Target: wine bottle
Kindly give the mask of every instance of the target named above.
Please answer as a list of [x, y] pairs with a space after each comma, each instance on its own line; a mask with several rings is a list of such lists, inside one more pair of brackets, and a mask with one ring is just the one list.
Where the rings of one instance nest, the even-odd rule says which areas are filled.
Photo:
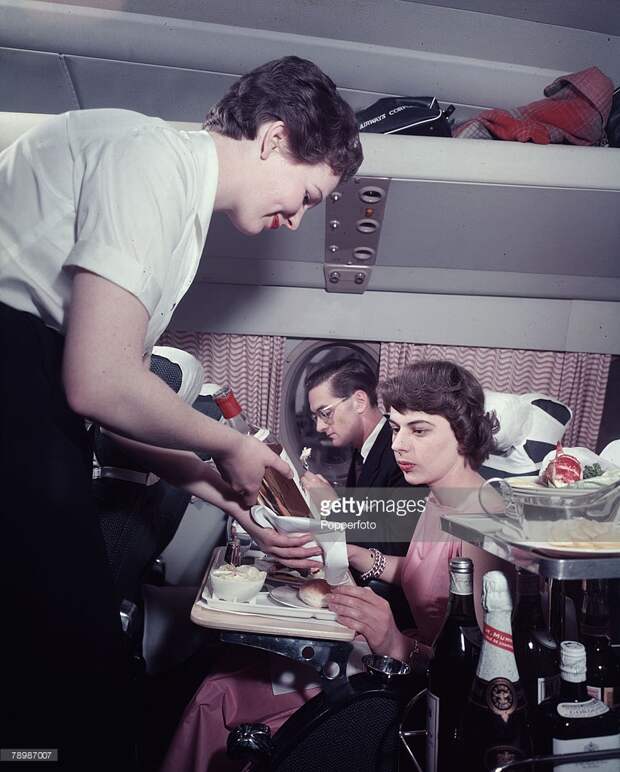
[[580, 636], [586, 652], [587, 673], [586, 680], [588, 694], [612, 708], [617, 701], [617, 672], [609, 635], [610, 618], [608, 600], [608, 587], [606, 579], [585, 580], [580, 632]]
[[559, 648], [557, 642], [550, 633], [545, 622], [540, 596], [538, 575], [523, 569], [518, 569], [517, 580], [517, 603], [513, 612], [512, 625], [514, 651], [521, 682], [525, 690], [528, 707], [532, 708], [543, 701], [554, 696], [559, 691]]
[[528, 729], [525, 693], [520, 681], [513, 649], [511, 622], [512, 602], [506, 577], [500, 571], [492, 571], [484, 574], [482, 603], [485, 612], [482, 647], [466, 711], [464, 723], [464, 741], [465, 753], [460, 768], [488, 772], [503, 764], [527, 758], [533, 751]]
[[[307, 517], [311, 516], [310, 510], [300, 490], [299, 479], [297, 475], [292, 479], [287, 478], [271, 467], [266, 467], [258, 498], [259, 502], [268, 506], [280, 515]], [[250, 435], [263, 442], [272, 450], [287, 462], [294, 471], [290, 458], [280, 442], [271, 431], [265, 428], [257, 428], [250, 423], [243, 412], [239, 403], [230, 387], [224, 387], [214, 394], [214, 400], [218, 406], [226, 423], [232, 428], [246, 435]]]
[[433, 645], [433, 657], [430, 663], [427, 699], [426, 772], [452, 772], [459, 767], [462, 756], [462, 722], [477, 664], [481, 643], [481, 634], [476, 621], [473, 597], [473, 564], [469, 558], [456, 558], [449, 561], [450, 579], [450, 590], [447, 613], [440, 631]]
[[[620, 749], [620, 728], [618, 719], [606, 704], [589, 696], [586, 681], [586, 651], [582, 643], [564, 640], [561, 644], [561, 679], [559, 695], [539, 705], [539, 712], [547, 740], [547, 746], [544, 751], [560, 755], [599, 750]], [[618, 772], [620, 761], [615, 759], [592, 762], [577, 762], [555, 765], [555, 772], [581, 772], [595, 767], [596, 772]]]

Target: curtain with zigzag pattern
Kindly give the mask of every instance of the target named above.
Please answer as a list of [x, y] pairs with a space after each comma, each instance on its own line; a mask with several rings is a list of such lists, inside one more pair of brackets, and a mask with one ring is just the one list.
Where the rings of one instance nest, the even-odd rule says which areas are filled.
[[573, 417], [563, 441], [566, 446], [583, 446], [595, 451], [601, 422], [611, 356], [602, 354], [482, 348], [425, 344], [381, 342], [379, 373], [380, 379], [395, 374], [407, 364], [426, 359], [449, 359], [470, 370], [485, 388], [501, 392], [516, 393], [540, 392], [559, 399], [572, 409]]
[[230, 386], [251, 423], [270, 428], [275, 434], [279, 434], [279, 414], [284, 362], [284, 337], [176, 331], [166, 331], [158, 344], [177, 347], [195, 356], [202, 363], [206, 382]]

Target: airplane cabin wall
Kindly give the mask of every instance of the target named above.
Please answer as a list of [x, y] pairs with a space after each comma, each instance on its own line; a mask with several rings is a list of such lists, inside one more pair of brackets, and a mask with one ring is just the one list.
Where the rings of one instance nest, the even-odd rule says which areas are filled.
[[[219, 98], [238, 74], [270, 58], [293, 52], [314, 59], [332, 75], [353, 107], [361, 108], [384, 94], [429, 93], [457, 105], [462, 119], [487, 106], [507, 107], [540, 98], [544, 86], [559, 75], [595, 64], [620, 83], [620, 36], [394, 0], [382, 2], [380, 15], [373, 0], [243, 2], [235, 0], [223, 5], [185, 0], [127, 0], [120, 12], [116, 0], [85, 0], [72, 3], [0, 0], [0, 110], [55, 113], [69, 109], [114, 106], [138, 110], [170, 120], [200, 122], [208, 105]], [[466, 289], [456, 279], [475, 276], [475, 265], [443, 270], [430, 286], [427, 267], [415, 266], [403, 274], [399, 255], [374, 271], [383, 282], [360, 296], [329, 294], [323, 290], [324, 210], [309, 213], [298, 234], [275, 233], [280, 245], [272, 250], [269, 233], [252, 240], [239, 237], [216, 215], [197, 279], [172, 320], [172, 328], [369, 340], [402, 340], [467, 345], [620, 353], [619, 276], [584, 277], [583, 284], [594, 281], [610, 295], [597, 300], [577, 299], [568, 288], [563, 296], [562, 255], [558, 252], [555, 269], [537, 293], [535, 272], [520, 273], [522, 296], [507, 297], [492, 288], [492, 271], [486, 271], [484, 290]], [[502, 231], [503, 223], [490, 215], [488, 228]], [[403, 239], [386, 238], [386, 244], [400, 250]], [[507, 281], [499, 254], [497, 278]], [[451, 211], [448, 207], [442, 217], [449, 232]], [[458, 255], [459, 241], [455, 236], [450, 254]], [[415, 229], [410, 235], [413, 250], [417, 239]]]

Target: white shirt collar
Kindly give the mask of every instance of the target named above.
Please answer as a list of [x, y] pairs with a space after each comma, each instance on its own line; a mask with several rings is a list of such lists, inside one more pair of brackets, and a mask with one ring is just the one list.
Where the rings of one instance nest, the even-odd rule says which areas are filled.
[[366, 439], [361, 448], [360, 452], [364, 464], [366, 459], [376, 440], [383, 426], [386, 422], [386, 418], [382, 416], [373, 430]]

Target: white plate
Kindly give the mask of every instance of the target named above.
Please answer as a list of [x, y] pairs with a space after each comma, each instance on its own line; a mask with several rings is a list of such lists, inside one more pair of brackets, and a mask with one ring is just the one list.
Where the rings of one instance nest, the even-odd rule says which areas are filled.
[[310, 618], [314, 616], [310, 607], [300, 608], [286, 607], [269, 597], [269, 593], [265, 591], [261, 592], [250, 602], [224, 601], [213, 596], [207, 587], [202, 594], [201, 599], [209, 608], [229, 613], [248, 614], [257, 614], [282, 617], [297, 618]]
[[311, 611], [313, 616], [318, 619], [329, 620], [336, 620], [336, 613], [326, 608], [314, 608], [303, 602], [299, 597], [296, 588], [284, 585], [286, 586], [276, 587], [269, 592], [269, 597], [276, 602], [288, 607]]

